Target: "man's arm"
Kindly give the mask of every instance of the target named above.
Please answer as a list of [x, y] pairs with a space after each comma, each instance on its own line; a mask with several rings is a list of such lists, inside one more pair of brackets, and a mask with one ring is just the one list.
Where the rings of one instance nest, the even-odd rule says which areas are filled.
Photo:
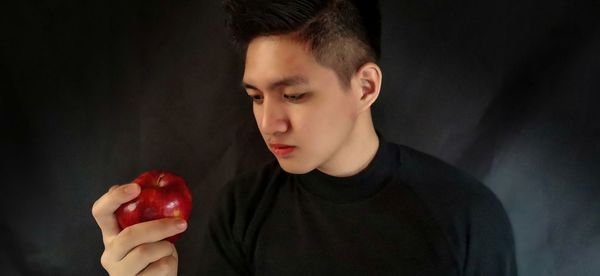
[[466, 229], [467, 240], [465, 261], [464, 266], [464, 275], [471, 276], [481, 275], [492, 276], [517, 276], [517, 267], [515, 255], [515, 246], [512, 228], [508, 217], [501, 203], [490, 190], [489, 193], [485, 193], [480, 197], [474, 198], [471, 207], [469, 216], [471, 220]]

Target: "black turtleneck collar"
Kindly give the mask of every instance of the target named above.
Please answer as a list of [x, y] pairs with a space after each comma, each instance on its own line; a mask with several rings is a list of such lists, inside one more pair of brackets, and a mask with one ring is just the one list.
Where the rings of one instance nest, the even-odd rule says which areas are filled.
[[387, 182], [388, 178], [392, 176], [392, 168], [397, 167], [396, 163], [396, 159], [391, 151], [392, 149], [389, 144], [379, 136], [379, 146], [375, 155], [366, 168], [354, 175], [345, 177], [337, 177], [326, 174], [316, 169], [308, 173], [300, 175], [292, 175], [292, 178], [307, 191], [333, 203], [347, 203], [359, 201], [366, 199], [376, 194]]

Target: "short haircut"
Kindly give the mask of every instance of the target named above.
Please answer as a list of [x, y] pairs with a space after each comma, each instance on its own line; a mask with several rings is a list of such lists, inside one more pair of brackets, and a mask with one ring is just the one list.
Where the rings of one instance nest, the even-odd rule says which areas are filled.
[[301, 43], [306, 43], [317, 62], [335, 71], [341, 83], [345, 88], [349, 87], [351, 78], [358, 68], [368, 62], [378, 62], [380, 55], [381, 17], [378, 1], [373, 0], [224, 0], [224, 5], [227, 16], [227, 25], [232, 36], [234, 44], [242, 51], [246, 51], [249, 43], [255, 38], [261, 36], [290, 34]]

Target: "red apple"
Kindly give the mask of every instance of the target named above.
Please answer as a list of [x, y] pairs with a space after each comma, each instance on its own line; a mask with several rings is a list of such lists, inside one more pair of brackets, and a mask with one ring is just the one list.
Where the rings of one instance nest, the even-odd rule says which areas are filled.
[[[120, 206], [115, 212], [119, 226], [123, 229], [131, 225], [162, 218], [169, 218], [174, 217], [181, 218], [187, 221], [191, 211], [191, 194], [183, 178], [167, 171], [154, 170], [145, 172], [132, 181], [140, 185], [141, 191], [138, 197]], [[165, 239], [173, 243], [179, 238], [180, 234]]]

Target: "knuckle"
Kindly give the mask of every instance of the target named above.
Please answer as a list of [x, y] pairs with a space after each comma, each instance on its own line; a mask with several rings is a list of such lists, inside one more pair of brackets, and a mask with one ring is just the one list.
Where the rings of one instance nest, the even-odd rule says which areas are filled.
[[105, 249], [105, 250], [104, 254], [108, 254], [108, 252], [114, 252], [115, 248], [117, 245], [117, 244], [114, 240], [106, 244]]
[[177, 266], [178, 262], [177, 258], [173, 257], [174, 256], [171, 256], [167, 257], [167, 262], [169, 263], [170, 267], [171, 268], [175, 268]]
[[168, 256], [172, 254], [172, 248], [167, 244], [170, 244], [170, 242], [163, 241], [159, 241], [159, 242], [148, 244], [141, 245], [140, 251], [139, 254], [145, 256], [162, 256], [160, 257]]
[[172, 256], [167, 257], [163, 258], [162, 258], [157, 265], [157, 269], [162, 272], [166, 272], [165, 273], [170, 271], [175, 267], [176, 263], [176, 262]]
[[162, 248], [166, 251], [171, 253], [175, 251], [175, 247], [171, 242], [164, 240], [158, 242]]
[[107, 270], [109, 269], [110, 265], [109, 261], [108, 260], [108, 256], [107, 251], [104, 251], [102, 255], [101, 254], [100, 262], [103, 268]]
[[127, 227], [122, 230], [119, 235], [123, 236], [123, 239], [129, 240], [137, 235], [137, 227], [129, 226], [131, 227]]
[[153, 252], [152, 248], [150, 248], [150, 246], [146, 244], [141, 244], [143, 245], [140, 245], [135, 248], [136, 254], [140, 256], [142, 258], [144, 258], [148, 256]]
[[173, 243], [166, 241], [169, 247], [171, 253], [175, 255], [177, 254], [177, 251], [175, 245]]
[[97, 218], [101, 211], [100, 204], [100, 199], [99, 199], [95, 201], [92, 206], [92, 215]]

